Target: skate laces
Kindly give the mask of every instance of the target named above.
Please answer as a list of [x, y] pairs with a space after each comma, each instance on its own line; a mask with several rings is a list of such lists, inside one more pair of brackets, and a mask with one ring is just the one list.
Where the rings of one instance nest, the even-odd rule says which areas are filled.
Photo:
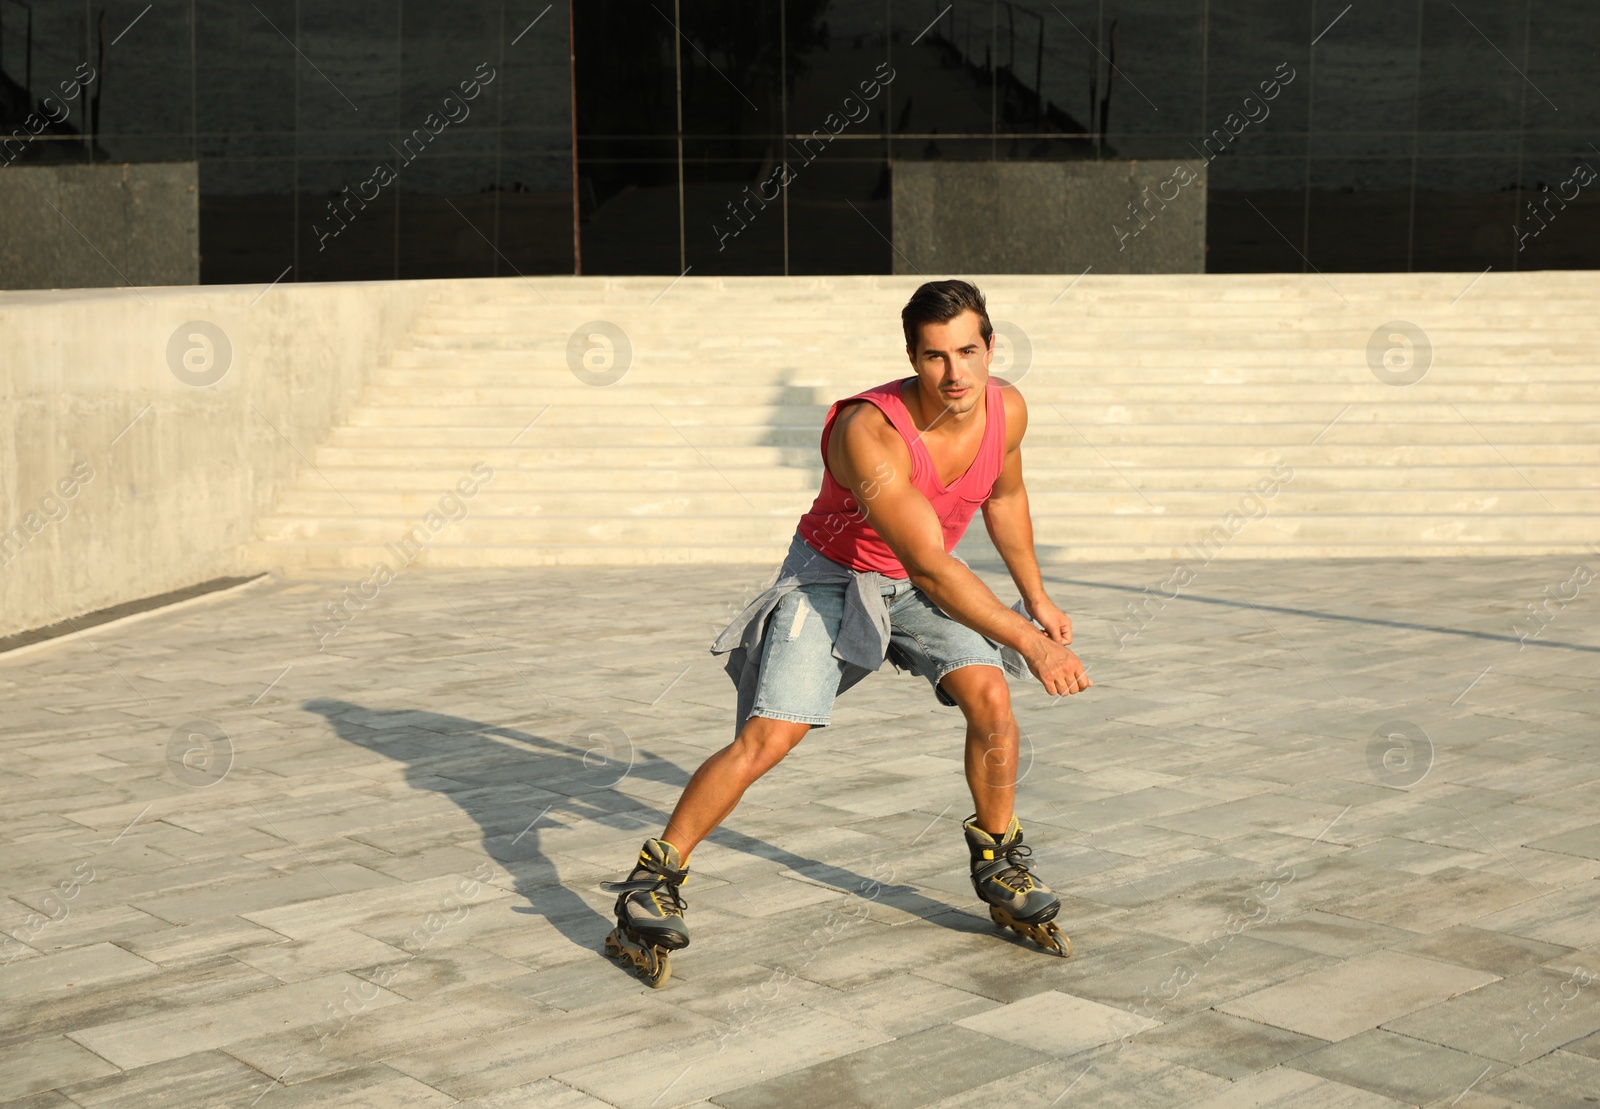
[[624, 882], [602, 883], [602, 888], [609, 892], [624, 894], [640, 892], [648, 892], [663, 913], [669, 912], [661, 900], [663, 893], [678, 915], [682, 915], [687, 906], [679, 888], [688, 878], [688, 868], [671, 868], [653, 859], [646, 861], [642, 859]]
[[997, 845], [996, 853], [1003, 856], [1009, 865], [993, 876], [1020, 893], [1030, 892], [1037, 885], [1025, 860], [1031, 856], [1031, 847], [1018, 843], [1008, 847]]

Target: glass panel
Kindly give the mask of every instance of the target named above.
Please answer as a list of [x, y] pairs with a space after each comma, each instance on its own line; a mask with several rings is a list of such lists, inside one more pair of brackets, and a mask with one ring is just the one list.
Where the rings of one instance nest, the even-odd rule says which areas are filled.
[[292, 159], [234, 159], [215, 158], [202, 160], [199, 167], [199, 198], [201, 281], [208, 284], [269, 283], [281, 276], [284, 281], [294, 280], [294, 274], [282, 272], [291, 266], [294, 256], [294, 163]]

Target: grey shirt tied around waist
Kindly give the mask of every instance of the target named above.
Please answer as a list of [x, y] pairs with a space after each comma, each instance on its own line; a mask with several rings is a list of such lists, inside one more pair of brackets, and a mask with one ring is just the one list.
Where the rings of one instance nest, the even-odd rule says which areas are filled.
[[[856, 571], [819, 553], [796, 532], [776, 577], [716, 638], [709, 649], [713, 655], [728, 655], [724, 667], [737, 688], [735, 735], [741, 730], [753, 707], [768, 619], [781, 598], [795, 587], [816, 583], [847, 583], [844, 610], [832, 654], [857, 669], [847, 671], [838, 692], [842, 693], [879, 668], [888, 656], [891, 623], [882, 588], [899, 580], [874, 571]], [[989, 640], [1000, 652], [1005, 671], [1017, 679], [1031, 677], [1031, 672], [1019, 652]], [[1010, 607], [1027, 618], [1024, 602], [1020, 599]], [[965, 566], [965, 560], [952, 555]]]

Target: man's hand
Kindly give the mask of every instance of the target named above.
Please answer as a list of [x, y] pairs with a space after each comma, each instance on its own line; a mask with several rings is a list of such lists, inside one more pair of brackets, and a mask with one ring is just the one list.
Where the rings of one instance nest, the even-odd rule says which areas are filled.
[[1046, 598], [1033, 602], [1024, 602], [1028, 612], [1044, 629], [1046, 634], [1057, 643], [1065, 645], [1072, 643], [1072, 626], [1070, 618]]
[[1076, 654], [1053, 639], [1040, 632], [1037, 644], [1022, 653], [1032, 672], [1052, 696], [1070, 695], [1085, 690], [1093, 684], [1087, 676], [1081, 661]]
[[1031, 669], [1052, 695], [1067, 695], [1082, 691], [1093, 684], [1087, 677], [1080, 659], [1072, 651], [1064, 649], [1072, 640], [1071, 619], [1046, 598], [1025, 604], [1029, 614], [1044, 627], [1043, 636], [1062, 648], [1057, 652], [1037, 651], [1027, 660]]

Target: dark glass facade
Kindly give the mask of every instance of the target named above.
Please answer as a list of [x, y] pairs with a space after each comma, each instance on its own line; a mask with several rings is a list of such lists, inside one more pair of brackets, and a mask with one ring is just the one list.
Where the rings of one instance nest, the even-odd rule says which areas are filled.
[[[1185, 158], [1209, 166], [1207, 269], [1216, 272], [1600, 267], [1600, 55], [1600, 7], [1591, 0], [1412, 0], [1352, 4], [1322, 0], [585, 0], [566, 3], [257, 0], [103, 4], [0, 0], [0, 108], [5, 162], [199, 160], [203, 280], [214, 282], [573, 273], [576, 207], [583, 273], [742, 274], [890, 272], [890, 174], [897, 159]], [[92, 72], [74, 99], [59, 90]]]

